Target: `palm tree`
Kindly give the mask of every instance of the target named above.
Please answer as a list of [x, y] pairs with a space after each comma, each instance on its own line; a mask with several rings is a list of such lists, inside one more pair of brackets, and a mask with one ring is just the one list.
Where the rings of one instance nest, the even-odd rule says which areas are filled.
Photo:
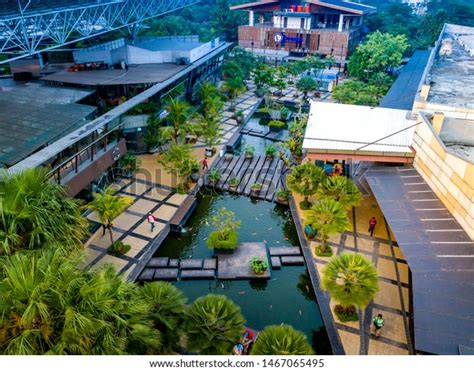
[[188, 134], [196, 134], [197, 126], [190, 122], [192, 110], [192, 107], [186, 102], [181, 100], [171, 99], [164, 109], [169, 113], [164, 120], [170, 125], [166, 126], [160, 128], [161, 141], [171, 140], [175, 144], [182, 143]]
[[304, 96], [304, 100], [307, 101], [308, 94], [313, 91], [317, 91], [318, 85], [317, 83], [312, 77], [306, 76], [299, 79], [296, 85], [297, 89], [301, 91], [302, 92]]
[[150, 305], [137, 295], [137, 286], [122, 279], [111, 265], [98, 270], [84, 271], [77, 269], [78, 259], [66, 256], [57, 250], [48, 249], [43, 251], [17, 254], [5, 259], [0, 284], [0, 353], [14, 355], [55, 354], [78, 354], [89, 355], [112, 354], [142, 354], [156, 352], [160, 346], [160, 334], [153, 326], [149, 317]]
[[222, 109], [223, 105], [221, 93], [215, 84], [206, 81], [201, 83], [197, 91], [201, 103], [200, 112], [202, 115], [206, 115], [207, 111], [211, 109], [218, 111]]
[[235, 99], [238, 95], [242, 94], [245, 90], [245, 85], [243, 82], [242, 78], [238, 77], [233, 77], [235, 78], [229, 78], [225, 80], [222, 87], [223, 91], [227, 93], [229, 97], [231, 104], [230, 110], [234, 111], [235, 109]]
[[173, 285], [167, 282], [160, 281], [158, 282], [146, 283], [141, 290], [141, 295], [145, 301], [151, 305], [151, 317], [154, 323], [155, 328], [162, 334], [161, 338], [162, 344], [162, 353], [171, 353], [175, 351], [179, 342], [181, 333], [181, 328], [184, 320], [186, 299], [182, 292]]
[[149, 149], [157, 146], [160, 144], [162, 136], [161, 133], [161, 124], [162, 122], [159, 117], [155, 114], [151, 114], [148, 116], [146, 130], [143, 140]]
[[354, 254], [344, 253], [330, 259], [329, 263], [322, 269], [323, 276], [321, 284], [322, 288], [330, 293], [333, 299], [339, 302], [342, 306], [346, 308], [353, 305], [363, 309], [372, 301], [379, 289], [377, 271], [373, 264], [360, 254]]
[[220, 141], [223, 137], [224, 130], [221, 124], [221, 120], [222, 116], [219, 108], [212, 103], [208, 102], [206, 110], [204, 114], [199, 114], [197, 117], [197, 122], [200, 128], [199, 131], [200, 136], [207, 146], [211, 148], [220, 143]]
[[287, 185], [290, 190], [298, 193], [304, 197], [304, 201], [300, 202], [300, 207], [303, 209], [307, 209], [312, 205], [308, 200], [308, 196], [315, 195], [324, 176], [323, 170], [317, 167], [312, 162], [307, 162], [293, 168], [287, 178]]
[[350, 226], [349, 219], [346, 211], [339, 202], [329, 198], [322, 198], [319, 202], [312, 206], [310, 210], [307, 213], [306, 223], [316, 229], [321, 240], [322, 245], [318, 249], [317, 253], [326, 254], [330, 251], [328, 251], [327, 241], [332, 234], [343, 231]]
[[131, 198], [117, 195], [115, 189], [111, 187], [108, 187], [100, 193], [94, 193], [94, 200], [88, 204], [83, 208], [96, 212], [101, 222], [109, 232], [111, 243], [112, 246], [114, 243], [112, 227], [113, 227], [113, 220], [116, 218], [133, 202]]
[[185, 327], [187, 331], [187, 346], [189, 350], [198, 352], [203, 355], [211, 355], [218, 354], [222, 355], [231, 354], [232, 348], [240, 339], [245, 328], [244, 325], [245, 321], [238, 306], [231, 300], [225, 296], [221, 295], [210, 295], [212, 294], [196, 299], [186, 312], [186, 318]]
[[158, 163], [170, 174], [177, 178], [177, 188], [187, 189], [188, 183], [187, 181], [193, 170], [196, 160], [193, 154], [191, 145], [185, 144], [172, 144], [165, 152], [161, 154]]
[[80, 213], [80, 208], [77, 201], [68, 197], [64, 187], [50, 181], [47, 170], [38, 168], [14, 174], [6, 172], [0, 173], [0, 255], [10, 255], [19, 250], [26, 249], [30, 250], [51, 247], [66, 251], [75, 248], [82, 247], [82, 241], [87, 231], [87, 223]]
[[259, 335], [255, 343], [252, 348], [251, 353], [253, 355], [311, 355], [315, 353], [307, 341], [306, 336], [301, 332], [296, 330], [291, 326], [283, 324], [281, 325], [274, 325], [265, 327], [263, 331]]
[[318, 197], [327, 197], [332, 198], [337, 201], [345, 208], [349, 209], [355, 206], [358, 206], [362, 200], [362, 194], [352, 180], [351, 180], [344, 176], [333, 176], [331, 177], [326, 177], [319, 187], [318, 192]]

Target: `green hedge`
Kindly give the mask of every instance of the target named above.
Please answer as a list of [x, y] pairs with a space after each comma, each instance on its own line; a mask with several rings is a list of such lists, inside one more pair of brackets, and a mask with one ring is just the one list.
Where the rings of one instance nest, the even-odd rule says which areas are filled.
[[237, 247], [238, 241], [238, 233], [234, 231], [231, 231], [227, 233], [226, 239], [221, 239], [221, 231], [214, 231], [209, 234], [207, 242], [207, 246], [212, 249], [216, 249], [233, 250]]

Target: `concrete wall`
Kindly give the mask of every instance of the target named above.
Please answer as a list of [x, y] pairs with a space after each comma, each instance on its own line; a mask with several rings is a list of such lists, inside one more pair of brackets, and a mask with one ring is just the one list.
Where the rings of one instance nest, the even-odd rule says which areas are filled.
[[434, 129], [431, 123], [422, 112], [418, 117], [420, 123], [417, 127], [414, 137], [413, 146], [417, 154], [414, 162], [414, 166], [447, 208], [466, 231], [473, 240], [474, 238], [474, 164], [471, 163], [452, 153], [446, 148]]
[[284, 26], [284, 18], [287, 18], [287, 24], [286, 28], [291, 29], [301, 29], [301, 19], [304, 19], [304, 29], [308, 29], [308, 31], [311, 27], [311, 18], [305, 17], [296, 17], [290, 16], [292, 17], [282, 16], [274, 16], [273, 19], [274, 27], [281, 28], [285, 27]]

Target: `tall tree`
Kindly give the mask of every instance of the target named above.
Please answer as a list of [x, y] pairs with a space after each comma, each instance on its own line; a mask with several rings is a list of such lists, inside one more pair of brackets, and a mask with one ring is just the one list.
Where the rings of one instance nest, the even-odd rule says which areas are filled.
[[333, 176], [331, 177], [327, 177], [321, 183], [317, 193], [318, 193], [319, 198], [328, 197], [333, 199], [341, 204], [344, 208], [348, 209], [353, 207], [359, 205], [362, 199], [362, 194], [352, 180], [344, 176]]
[[188, 188], [188, 180], [193, 170], [196, 160], [193, 154], [191, 145], [185, 144], [172, 144], [164, 153], [160, 154], [160, 157], [157, 162], [170, 174], [176, 177], [177, 183], [176, 185], [179, 190], [184, 191]]
[[165, 110], [169, 113], [163, 120], [170, 126], [165, 126], [160, 128], [161, 141], [171, 140], [175, 144], [179, 144], [183, 143], [187, 135], [192, 134], [197, 134], [198, 126], [190, 121], [192, 112], [192, 108], [188, 102], [176, 99], [171, 99], [170, 103], [165, 106]]
[[81, 215], [77, 201], [67, 196], [64, 187], [50, 181], [46, 169], [38, 169], [24, 170], [20, 173], [13, 174], [5, 172], [0, 173], [0, 255], [10, 255], [19, 250], [26, 249], [31, 250], [51, 247], [65, 251], [82, 246], [82, 240], [86, 234], [87, 226], [86, 220]]
[[327, 242], [330, 236], [335, 233], [341, 232], [349, 227], [349, 221], [346, 209], [343, 208], [341, 204], [333, 199], [328, 198], [324, 198], [310, 208], [307, 214], [306, 223], [315, 228], [321, 240], [321, 246], [318, 247], [316, 253], [321, 254], [329, 254], [330, 250], [328, 247]]
[[296, 330], [291, 326], [282, 324], [280, 325], [274, 325], [265, 327], [263, 331], [259, 335], [255, 343], [252, 348], [251, 353], [253, 355], [312, 355], [314, 354], [313, 350], [307, 341], [306, 336], [301, 332]]
[[197, 352], [202, 355], [226, 355], [231, 354], [233, 346], [239, 341], [245, 328], [244, 325], [245, 321], [238, 306], [231, 300], [225, 296], [221, 295], [207, 295], [207, 296], [196, 299], [193, 304], [189, 307], [186, 313], [187, 345], [188, 349]]
[[112, 187], [108, 187], [100, 193], [94, 193], [94, 199], [83, 208], [96, 212], [101, 222], [109, 232], [110, 239], [112, 246], [114, 244], [113, 231], [113, 220], [116, 218], [133, 202], [131, 198], [118, 195], [116, 190]]
[[317, 167], [311, 162], [307, 162], [293, 168], [287, 178], [287, 185], [290, 190], [304, 196], [304, 200], [300, 204], [301, 209], [308, 209], [311, 205], [307, 197], [314, 195], [317, 192], [319, 185], [325, 176], [323, 170]]
[[242, 79], [238, 77], [234, 77], [236, 78], [229, 78], [225, 80], [222, 86], [223, 91], [227, 94], [230, 100], [231, 104], [231, 110], [234, 111], [235, 109], [235, 99], [246, 90], [245, 84], [244, 84]]
[[378, 72], [385, 72], [390, 68], [398, 67], [400, 65], [403, 55], [409, 46], [405, 35], [392, 35], [388, 33], [383, 33], [376, 31], [367, 36], [367, 40], [358, 46], [348, 62], [348, 70], [350, 75], [367, 81], [371, 75]]
[[317, 82], [311, 77], [307, 76], [309, 77], [303, 77], [299, 79], [296, 85], [297, 89], [301, 91], [302, 92], [304, 96], [304, 100], [307, 101], [307, 98], [309, 93], [317, 90], [318, 86]]

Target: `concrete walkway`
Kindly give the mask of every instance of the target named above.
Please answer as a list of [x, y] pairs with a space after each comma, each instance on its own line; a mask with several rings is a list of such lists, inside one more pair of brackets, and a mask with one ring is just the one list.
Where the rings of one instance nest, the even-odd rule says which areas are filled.
[[[91, 236], [85, 244], [85, 258], [82, 267], [100, 267], [106, 264], [113, 264], [119, 272], [128, 278], [132, 273], [133, 279], [159, 245], [169, 233], [169, 223], [188, 195], [177, 194], [175, 189], [177, 182], [175, 178], [167, 173], [157, 162], [160, 154], [147, 154], [140, 156], [141, 168], [131, 179], [122, 179], [113, 184], [119, 195], [131, 197], [133, 201], [132, 205], [113, 221], [113, 231], [114, 239], [130, 245], [131, 249], [127, 254], [119, 257], [108, 254], [107, 249], [110, 244], [109, 232], [103, 235], [101, 227]], [[222, 126], [225, 133], [221, 143], [217, 146], [217, 152], [209, 161], [209, 168], [219, 159], [219, 152], [227, 142], [242, 127], [232, 118], [233, 114], [229, 109], [230, 103], [226, 102], [222, 114]], [[236, 99], [236, 110], [242, 110], [246, 119], [254, 110], [255, 106], [261, 102], [250, 89]], [[199, 141], [193, 145], [193, 153], [199, 162], [204, 158], [205, 144]], [[145, 217], [149, 211], [158, 218], [154, 231], [152, 233]], [[191, 185], [190, 193], [196, 193], [203, 181], [198, 184]], [[87, 217], [92, 221], [99, 222], [97, 215], [92, 213]]]
[[[379, 283], [380, 289], [373, 302], [368, 305], [364, 314], [364, 323], [359, 322], [339, 322], [332, 310], [337, 303], [331, 299], [330, 304], [332, 317], [339, 340], [343, 347], [346, 354], [353, 355], [365, 354], [388, 355], [401, 355], [414, 354], [410, 336], [409, 323], [411, 314], [409, 310], [410, 304], [410, 287], [408, 266], [404, 257], [389, 233], [382, 214], [372, 194], [364, 196], [361, 206], [355, 208], [355, 212], [350, 214], [352, 225], [351, 229], [343, 233], [331, 237], [330, 241], [334, 254], [349, 253], [361, 253], [376, 266], [379, 277]], [[315, 247], [321, 242], [317, 241], [308, 241], [312, 256], [312, 262], [316, 269], [318, 283], [322, 274], [322, 270], [331, 257], [316, 257]], [[370, 328], [371, 318], [380, 313], [384, 316], [385, 326], [380, 337], [376, 339], [370, 335]], [[368, 222], [372, 215], [376, 217], [378, 222], [373, 238], [368, 232]], [[297, 206], [296, 211], [304, 226], [305, 212]], [[297, 205], [303, 199], [298, 195], [292, 194]], [[361, 328], [365, 330], [361, 338]]]

